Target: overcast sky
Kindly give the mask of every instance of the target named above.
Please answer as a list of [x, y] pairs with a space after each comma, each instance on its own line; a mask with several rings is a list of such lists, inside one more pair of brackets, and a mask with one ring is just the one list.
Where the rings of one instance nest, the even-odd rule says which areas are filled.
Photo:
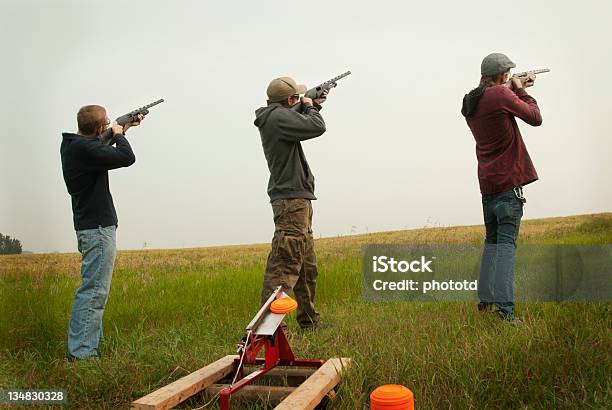
[[328, 131], [321, 137], [302, 144], [316, 180], [314, 231], [316, 237], [430, 226], [482, 223], [473, 138], [460, 113], [461, 97], [478, 83], [481, 58], [492, 52], [505, 52], [517, 65], [517, 70], [551, 68], [551, 73], [540, 75], [530, 93], [538, 100], [543, 118], [542, 127], [519, 126], [541, 180], [526, 188], [525, 218], [532, 218], [612, 211], [611, 81], [607, 70], [612, 66], [612, 1], [455, 2], [255, 1], [2, 1], [0, 13], [1, 67], [0, 232], [19, 238], [27, 251], [77, 251], [70, 202], [62, 177], [59, 150], [62, 131], [76, 131], [76, 111], [85, 104], [105, 105], [111, 118], [162, 97], [167, 101], [153, 109], [143, 124], [127, 133], [138, 160], [133, 167], [110, 171], [111, 189], [119, 217], [118, 245], [119, 249], [188, 247], [270, 241], [273, 233], [272, 211], [266, 191], [269, 174], [254, 121], [254, 110], [265, 103], [265, 90], [270, 79], [287, 74], [310, 87], [350, 69], [353, 73], [334, 89], [322, 112]]

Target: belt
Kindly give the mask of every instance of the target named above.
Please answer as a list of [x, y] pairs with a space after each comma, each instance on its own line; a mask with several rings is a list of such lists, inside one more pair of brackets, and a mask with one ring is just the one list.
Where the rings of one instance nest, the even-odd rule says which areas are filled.
[[513, 190], [515, 195], [522, 203], [526, 203], [526, 199], [523, 194], [523, 187], [521, 186], [517, 186], [519, 187], [514, 187]]

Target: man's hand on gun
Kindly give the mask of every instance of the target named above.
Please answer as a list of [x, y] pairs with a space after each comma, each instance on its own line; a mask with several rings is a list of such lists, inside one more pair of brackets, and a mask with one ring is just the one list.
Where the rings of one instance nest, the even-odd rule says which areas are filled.
[[146, 116], [142, 114], [138, 114], [137, 119], [137, 120], [127, 124], [123, 126], [119, 125], [115, 122], [112, 127], [113, 135], [120, 134], [125, 134], [125, 133], [130, 127], [139, 125], [145, 117]]
[[535, 74], [531, 74], [526, 77], [527, 78], [522, 78], [523, 84], [524, 87], [528, 87], [533, 86], [536, 78], [536, 76]]
[[524, 77], [512, 76], [511, 79], [511, 86], [513, 90], [516, 90], [521, 88], [525, 88], [533, 86], [536, 78], [536, 75], [532, 73]]
[[330, 89], [327, 89], [323, 91], [322, 95], [318, 98], [313, 99], [313, 101], [315, 104], [320, 105], [325, 102], [330, 91]]
[[322, 95], [318, 98], [313, 99], [305, 96], [300, 97], [300, 102], [303, 104], [307, 104], [314, 105], [312, 104], [320, 105], [325, 102], [329, 93], [329, 89], [323, 91]]
[[300, 101], [302, 104], [309, 105], [313, 105], [313, 101], [312, 99], [308, 97], [302, 96], [301, 98], [300, 96]]

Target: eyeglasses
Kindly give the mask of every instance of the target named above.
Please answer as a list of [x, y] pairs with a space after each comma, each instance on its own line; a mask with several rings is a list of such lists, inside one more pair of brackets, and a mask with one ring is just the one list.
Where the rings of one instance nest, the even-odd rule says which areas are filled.
[[290, 98], [299, 99], [300, 99], [300, 95], [298, 94], [294, 95]]

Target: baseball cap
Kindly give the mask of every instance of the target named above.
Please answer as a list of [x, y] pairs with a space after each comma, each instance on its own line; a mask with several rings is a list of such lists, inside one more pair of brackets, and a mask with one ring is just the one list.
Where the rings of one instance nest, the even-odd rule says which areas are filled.
[[289, 77], [281, 77], [272, 80], [269, 85], [267, 89], [267, 95], [269, 100], [273, 102], [281, 101], [286, 99], [293, 95], [300, 94], [304, 94], [307, 90], [305, 85], [300, 85], [296, 84], [295, 80]]
[[486, 76], [493, 76], [505, 72], [511, 68], [517, 67], [505, 54], [499, 53], [493, 53], [486, 56], [483, 60], [481, 64], [481, 75]]

